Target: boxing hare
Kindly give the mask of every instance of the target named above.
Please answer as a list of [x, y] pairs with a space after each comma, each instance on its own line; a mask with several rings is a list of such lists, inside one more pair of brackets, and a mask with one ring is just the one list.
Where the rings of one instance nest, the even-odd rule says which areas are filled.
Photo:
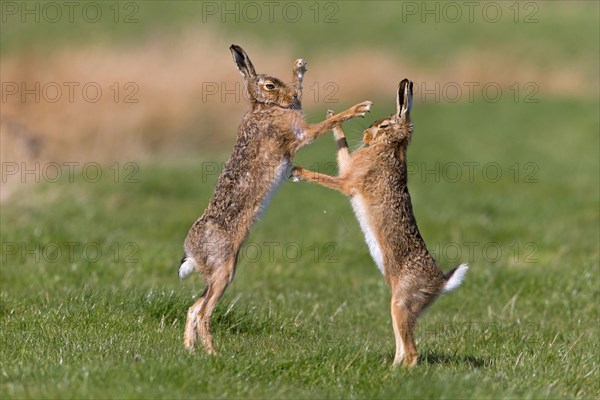
[[[339, 125], [333, 129], [338, 146], [339, 177], [334, 177], [296, 167], [292, 171], [292, 179], [310, 181], [341, 192], [350, 198], [355, 213], [363, 232], [372, 257], [392, 288], [391, 311], [396, 342], [395, 365], [403, 361], [406, 366], [414, 366], [417, 361], [417, 352], [414, 341], [414, 327], [419, 314], [441, 294], [454, 290], [461, 284], [468, 267], [465, 263], [444, 275], [428, 251], [417, 226], [407, 185], [407, 173], [406, 154], [413, 130], [410, 114], [412, 103], [412, 82], [404, 79], [398, 87], [396, 114], [377, 121], [364, 131], [363, 142], [368, 145], [350, 155], [345, 137]], [[328, 115], [332, 117], [333, 113], [329, 110]]]
[[362, 116], [370, 110], [371, 102], [363, 102], [335, 116], [317, 124], [307, 124], [301, 108], [302, 82], [306, 69], [305, 62], [300, 59], [294, 63], [292, 83], [288, 85], [279, 79], [268, 75], [257, 74], [248, 56], [241, 47], [233, 44], [230, 48], [234, 60], [244, 79], [249, 97], [249, 109], [245, 114], [239, 127], [234, 149], [217, 182], [214, 194], [204, 213], [191, 227], [184, 244], [184, 255], [179, 270], [180, 279], [196, 270], [203, 275], [206, 286], [202, 295], [188, 310], [183, 344], [189, 349], [194, 348], [198, 335], [204, 349], [211, 354], [216, 353], [210, 331], [210, 318], [217, 303], [234, 276], [239, 251], [259, 213], [264, 210], [279, 184], [289, 176], [293, 158], [298, 149], [350, 118]]

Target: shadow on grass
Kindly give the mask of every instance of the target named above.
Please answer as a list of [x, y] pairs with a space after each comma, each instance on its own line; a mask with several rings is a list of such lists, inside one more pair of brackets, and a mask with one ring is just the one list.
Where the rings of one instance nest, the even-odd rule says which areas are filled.
[[431, 352], [424, 352], [419, 357], [419, 364], [440, 365], [463, 365], [472, 368], [482, 368], [486, 366], [486, 363], [483, 359], [472, 356], [466, 355], [452, 355], [442, 354]]

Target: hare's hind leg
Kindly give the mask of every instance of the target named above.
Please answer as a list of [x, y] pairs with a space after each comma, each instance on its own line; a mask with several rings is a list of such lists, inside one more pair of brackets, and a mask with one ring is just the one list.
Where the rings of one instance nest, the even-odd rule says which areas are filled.
[[217, 303], [222, 296], [226, 288], [233, 279], [237, 258], [235, 257], [215, 269], [209, 278], [206, 282], [207, 287], [203, 296], [204, 301], [198, 310], [197, 315], [197, 322], [196, 329], [202, 345], [208, 354], [216, 354], [212, 337], [210, 330], [210, 320]]
[[392, 295], [391, 310], [394, 331], [396, 342], [396, 351], [393, 365], [395, 366], [402, 362], [408, 367], [412, 367], [416, 365], [418, 356], [414, 340], [414, 329], [417, 317], [404, 302], [404, 301], [395, 291]]
[[184, 346], [189, 350], [193, 350], [195, 346], [197, 339], [197, 335], [198, 315], [201, 309], [203, 308], [206, 301], [207, 287], [203, 293], [197, 301], [188, 310], [185, 330], [184, 333]]
[[392, 295], [391, 304], [391, 308], [392, 324], [395, 338], [396, 350], [393, 365], [397, 365], [403, 360], [404, 356], [404, 347], [402, 339], [400, 332], [398, 320], [398, 312], [396, 302]]

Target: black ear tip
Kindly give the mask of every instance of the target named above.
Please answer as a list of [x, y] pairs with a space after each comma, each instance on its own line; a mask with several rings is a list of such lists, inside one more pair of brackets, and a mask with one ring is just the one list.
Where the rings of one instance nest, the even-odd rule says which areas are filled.
[[412, 107], [413, 82], [407, 79], [403, 79], [399, 84], [398, 88], [397, 97], [397, 115], [400, 116], [405, 112], [409, 112]]
[[235, 55], [238, 57], [243, 59], [245, 54], [244, 50], [239, 46], [234, 44], [233, 43], [230, 47], [230, 51]]
[[405, 92], [407, 88], [409, 92], [411, 95], [413, 92], [413, 82], [405, 78], [400, 83], [398, 89], [399, 95], [403, 95]]
[[234, 60], [238, 65], [246, 63], [245, 62], [245, 54], [241, 47], [236, 45], [230, 45], [230, 50], [233, 56]]

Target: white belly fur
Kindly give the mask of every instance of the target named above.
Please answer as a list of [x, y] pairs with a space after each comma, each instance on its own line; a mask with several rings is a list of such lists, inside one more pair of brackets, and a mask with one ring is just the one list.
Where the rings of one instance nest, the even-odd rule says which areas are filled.
[[273, 183], [271, 187], [263, 199], [261, 204], [259, 213], [256, 218], [260, 217], [265, 210], [268, 206], [272, 198], [279, 188], [282, 183], [289, 175], [291, 171], [292, 165], [289, 158], [286, 157], [277, 168], [274, 174], [274, 179]]
[[351, 203], [364, 235], [372, 257], [382, 274], [384, 274], [384, 267], [383, 256], [380, 245], [369, 221], [364, 199], [360, 195], [356, 195], [351, 198]]

